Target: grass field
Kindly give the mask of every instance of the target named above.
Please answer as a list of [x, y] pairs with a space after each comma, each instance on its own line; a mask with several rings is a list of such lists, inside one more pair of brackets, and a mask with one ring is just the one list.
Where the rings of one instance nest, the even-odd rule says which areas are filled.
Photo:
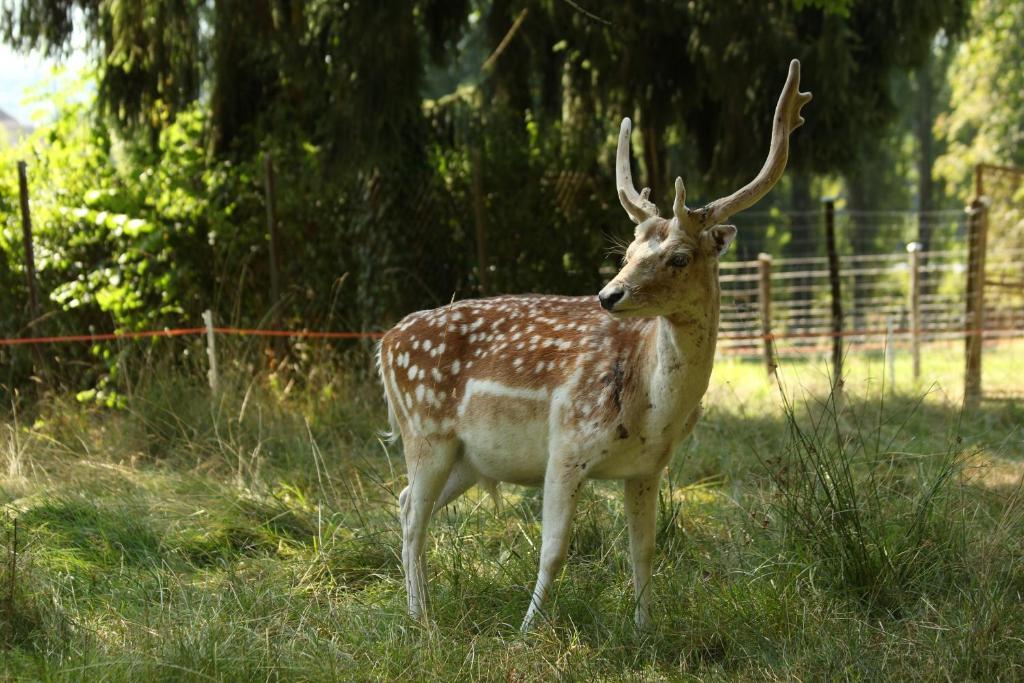
[[[5, 406], [0, 439], [0, 678], [53, 680], [606, 680], [898, 678], [1011, 680], [1024, 678], [1024, 523], [1020, 486], [1024, 462], [1024, 404], [994, 401], [962, 415], [959, 402], [962, 351], [959, 347], [926, 351], [924, 383], [912, 382], [905, 353], [898, 358], [895, 393], [882, 386], [882, 356], [852, 357], [841, 406], [829, 398], [827, 373], [816, 359], [784, 360], [780, 375], [785, 392], [767, 382], [759, 364], [725, 359], [716, 368], [701, 424], [676, 455], [662, 489], [654, 587], [654, 630], [635, 633], [619, 483], [594, 483], [579, 508], [569, 560], [537, 632], [525, 638], [517, 634], [538, 562], [540, 492], [505, 485], [501, 516], [475, 491], [434, 519], [429, 557], [433, 628], [405, 617], [396, 498], [405, 473], [399, 445], [386, 452], [375, 433], [385, 424], [377, 386], [323, 362], [305, 374], [259, 374], [246, 369], [243, 352], [220, 397], [211, 400], [201, 370], [133, 370], [122, 410], [99, 409], [56, 394]], [[986, 384], [1018, 391], [1021, 344], [986, 352]]]

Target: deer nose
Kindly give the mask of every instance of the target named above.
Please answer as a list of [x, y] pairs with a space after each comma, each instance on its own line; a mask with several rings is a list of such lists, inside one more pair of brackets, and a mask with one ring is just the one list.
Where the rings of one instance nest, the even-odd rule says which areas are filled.
[[623, 297], [626, 292], [622, 289], [617, 289], [610, 292], [603, 292], [599, 293], [599, 299], [602, 307], [610, 312], [614, 307]]

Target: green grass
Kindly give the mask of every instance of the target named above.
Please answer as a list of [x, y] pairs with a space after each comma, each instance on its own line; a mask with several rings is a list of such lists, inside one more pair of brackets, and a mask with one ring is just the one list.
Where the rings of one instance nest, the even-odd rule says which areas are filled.
[[[896, 392], [881, 387], [881, 356], [851, 357], [841, 405], [829, 398], [827, 373], [815, 359], [784, 361], [780, 375], [786, 394], [765, 380], [760, 364], [725, 360], [716, 367], [703, 421], [676, 455], [661, 493], [654, 591], [655, 628], [644, 634], [634, 632], [624, 522], [617, 483], [594, 483], [580, 505], [569, 559], [540, 628], [526, 639], [517, 634], [538, 564], [540, 493], [504, 485], [505, 511], [499, 517], [487, 497], [474, 492], [434, 520], [429, 558], [433, 629], [405, 617], [396, 498], [405, 473], [399, 446], [386, 451], [374, 434], [384, 423], [378, 388], [323, 362], [305, 376], [232, 372], [220, 397], [211, 400], [200, 371], [136, 370], [122, 410], [97, 409], [51, 393], [31, 403], [11, 401], [0, 427], [0, 678], [58, 680], [550, 680], [809, 679], [880, 678], [1012, 680], [1024, 678], [1024, 525], [1019, 478], [1024, 468], [1024, 405], [998, 401], [961, 416], [958, 397], [961, 352], [929, 349], [922, 383], [912, 382], [905, 353], [898, 358]], [[986, 373], [1013, 390], [1013, 346], [986, 353]]]

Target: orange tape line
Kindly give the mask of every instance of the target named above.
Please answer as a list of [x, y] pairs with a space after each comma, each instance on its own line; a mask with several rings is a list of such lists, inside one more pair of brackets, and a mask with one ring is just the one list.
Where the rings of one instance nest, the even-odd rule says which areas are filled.
[[229, 328], [215, 327], [214, 332], [220, 334], [244, 336], [285, 337], [330, 339], [346, 339], [379, 338], [383, 337], [384, 332], [347, 332], [268, 330], [249, 328]]
[[44, 344], [70, 342], [84, 342], [107, 341], [123, 339], [133, 339], [157, 337], [174, 337], [200, 334], [205, 332], [205, 328], [185, 328], [179, 329], [110, 333], [103, 333], [76, 335], [24, 338], [14, 338], [0, 339], [0, 346], [13, 346], [35, 344]]
[[[158, 337], [175, 337], [205, 334], [206, 328], [183, 328], [179, 329], [108, 333], [41, 337], [0, 339], [0, 346], [16, 346], [36, 344], [43, 344], [127, 340]], [[333, 339], [379, 338], [384, 334], [379, 332], [329, 332], [307, 331], [269, 330], [239, 328], [223, 328], [215, 327], [214, 332], [218, 334], [242, 336], [286, 337]]]

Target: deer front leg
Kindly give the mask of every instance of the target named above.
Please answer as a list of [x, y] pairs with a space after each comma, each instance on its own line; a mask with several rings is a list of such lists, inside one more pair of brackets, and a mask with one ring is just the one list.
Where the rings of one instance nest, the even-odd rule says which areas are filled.
[[542, 538], [539, 573], [530, 605], [521, 627], [523, 633], [529, 631], [547, 596], [551, 584], [563, 565], [567, 552], [571, 531], [572, 519], [576, 509], [579, 492], [584, 479], [576, 467], [570, 468], [559, 467], [553, 460], [546, 473], [543, 491]]
[[638, 629], [646, 629], [651, 626], [650, 607], [650, 585], [652, 573], [652, 563], [655, 541], [657, 513], [657, 504], [660, 481], [660, 475], [646, 479], [626, 480], [625, 485], [625, 509], [629, 533], [634, 586], [636, 597], [635, 622]]

